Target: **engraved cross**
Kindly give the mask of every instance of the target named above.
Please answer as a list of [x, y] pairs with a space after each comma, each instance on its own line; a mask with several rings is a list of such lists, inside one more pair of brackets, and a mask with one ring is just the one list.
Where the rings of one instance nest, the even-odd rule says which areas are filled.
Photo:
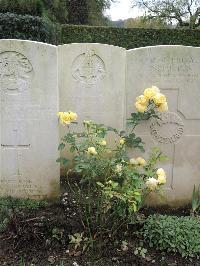
[[[20, 163], [21, 151], [25, 149], [25, 150], [30, 149], [30, 144], [26, 145], [18, 144], [14, 145], [10, 145], [2, 144], [1, 145], [2, 150], [6, 149], [7, 150], [15, 151], [16, 165], [16, 170], [14, 174], [15, 177], [21, 177], [22, 175], [21, 171], [20, 170]], [[15, 133], [15, 138], [17, 141], [18, 137], [18, 132], [16, 129], [12, 131]]]

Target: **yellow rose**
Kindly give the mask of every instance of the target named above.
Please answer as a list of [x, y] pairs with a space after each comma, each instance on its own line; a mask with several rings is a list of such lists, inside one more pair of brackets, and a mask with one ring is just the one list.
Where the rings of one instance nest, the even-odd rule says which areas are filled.
[[156, 189], [158, 185], [158, 180], [152, 177], [153, 178], [148, 178], [146, 182], [146, 186], [151, 190], [152, 190], [152, 191]]
[[121, 144], [119, 145], [124, 145], [125, 143], [125, 139], [123, 138], [121, 138], [119, 142]]
[[147, 111], [147, 105], [143, 105], [138, 102], [136, 102], [135, 105], [137, 111], [141, 113], [145, 113], [143, 112]]
[[148, 105], [148, 99], [143, 95], [141, 95], [137, 97], [136, 100], [139, 104], [144, 105]]
[[60, 120], [61, 124], [67, 124], [67, 125], [71, 123], [73, 121], [77, 119], [77, 114], [70, 111], [68, 112], [58, 112], [57, 114]]
[[135, 160], [137, 161], [139, 165], [144, 166], [146, 165], [146, 162], [143, 158], [139, 157]]
[[162, 105], [160, 104], [165, 104], [166, 103], [166, 99], [165, 95], [161, 93], [157, 93], [153, 98], [154, 103], [158, 106]]
[[108, 143], [104, 140], [103, 139], [100, 143], [101, 146], [106, 146], [107, 144]]
[[156, 173], [158, 176], [161, 175], [163, 176], [166, 175], [164, 169], [163, 168], [159, 168], [156, 172]]
[[166, 182], [166, 175], [159, 175], [157, 181], [158, 179], [158, 182], [161, 186], [161, 184], [165, 184]]
[[87, 151], [88, 154], [91, 155], [97, 155], [97, 153], [95, 147], [89, 147]]
[[116, 165], [115, 171], [116, 173], [120, 173], [122, 170], [122, 166], [123, 165], [120, 164]]
[[147, 100], [151, 100], [156, 94], [160, 92], [160, 90], [155, 86], [153, 86], [150, 88], [145, 89], [144, 94], [144, 95]]
[[69, 113], [70, 120], [73, 121], [77, 120], [77, 114], [73, 112], [69, 111], [68, 113]]
[[158, 108], [159, 112], [167, 112], [168, 110], [168, 105], [166, 101], [165, 103], [161, 104], [160, 104]]
[[130, 160], [130, 164], [133, 165], [138, 165], [138, 161], [134, 158], [131, 158]]
[[61, 124], [70, 124], [70, 120], [69, 116], [67, 112], [59, 112], [58, 114]]

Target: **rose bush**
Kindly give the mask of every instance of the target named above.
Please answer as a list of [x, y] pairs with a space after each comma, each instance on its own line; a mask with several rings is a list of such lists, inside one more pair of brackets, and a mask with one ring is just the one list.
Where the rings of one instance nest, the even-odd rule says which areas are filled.
[[[154, 87], [145, 89], [144, 94], [137, 97], [135, 105], [138, 112], [131, 114], [128, 123], [130, 130], [126, 131], [120, 131], [102, 124], [98, 124], [92, 121], [83, 121], [81, 125], [82, 131], [72, 132], [69, 126], [77, 121], [77, 114], [72, 112], [59, 112], [58, 114], [61, 124], [68, 126], [68, 131], [62, 139], [62, 143], [59, 146], [59, 150], [66, 149], [73, 154], [73, 167], [67, 172], [73, 172], [81, 175], [81, 181], [76, 190], [72, 189], [78, 203], [79, 214], [86, 234], [89, 234], [91, 240], [102, 238], [103, 234], [109, 230], [109, 234], [112, 236], [118, 231], [122, 224], [130, 222], [133, 218], [133, 214], [140, 209], [149, 193], [153, 191], [159, 191], [166, 182], [166, 175], [164, 169], [156, 167], [158, 162], [167, 158], [161, 154], [160, 149], [154, 148], [148, 159], [140, 157], [136, 158], [128, 156], [127, 147], [137, 148], [144, 152], [143, 142], [141, 138], [136, 136], [134, 132], [135, 127], [143, 120], [147, 120], [153, 117], [159, 119], [158, 113], [168, 110], [166, 98], [157, 87], [153, 86]], [[111, 132], [115, 142], [114, 146], [110, 143], [108, 136]], [[57, 162], [68, 163], [68, 159], [60, 157]]]

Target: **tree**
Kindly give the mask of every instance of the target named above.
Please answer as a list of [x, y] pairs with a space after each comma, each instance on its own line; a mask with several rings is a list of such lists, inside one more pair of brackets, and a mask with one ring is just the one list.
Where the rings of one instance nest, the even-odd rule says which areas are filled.
[[68, 13], [67, 4], [66, 0], [43, 0], [43, 6], [44, 4], [43, 12], [43, 16], [48, 17], [51, 21], [56, 22], [63, 24], [68, 22]]
[[87, 0], [67, 0], [68, 18], [68, 23], [71, 24], [88, 24], [88, 14], [89, 10], [88, 9], [88, 5]]
[[43, 1], [41, 0], [0, 0], [0, 12], [2, 13], [6, 13], [8, 12], [17, 14], [37, 16], [41, 16], [43, 12]]
[[134, 0], [133, 3], [133, 7], [136, 6], [141, 8], [145, 8], [146, 12], [147, 10], [147, 15], [151, 18], [158, 17], [164, 19], [169, 22], [176, 21], [177, 21], [177, 25], [178, 27], [182, 27], [186, 26], [190, 28], [190, 29], [194, 29], [200, 26], [200, 0]]
[[70, 24], [76, 24], [99, 25], [106, 25], [109, 21], [104, 15], [104, 10], [110, 7], [110, 4], [117, 0], [0, 0], [0, 12], [4, 13], [8, 12], [20, 14], [27, 14], [35, 16], [44, 16], [50, 19], [51, 21], [63, 24], [67, 23]]
[[106, 25], [110, 22], [109, 21], [107, 17], [105, 17], [104, 12], [107, 8], [110, 8], [111, 3], [116, 1], [114, 0], [87, 0], [88, 10], [88, 14], [89, 24], [94, 25]]
[[[63, 0], [66, 4], [68, 13], [68, 19], [67, 23], [72, 24], [77, 24], [98, 25], [103, 25], [107, 24], [107, 19], [103, 14], [105, 9], [109, 8], [111, 3], [115, 1], [116, 0]], [[58, 0], [61, 1], [63, 1], [62, 0]]]

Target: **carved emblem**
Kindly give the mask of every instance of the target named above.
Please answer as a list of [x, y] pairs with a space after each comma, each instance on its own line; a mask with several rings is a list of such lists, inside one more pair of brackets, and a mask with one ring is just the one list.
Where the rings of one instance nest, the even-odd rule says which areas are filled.
[[6, 52], [0, 53], [0, 89], [4, 91], [5, 93], [12, 94], [19, 93], [23, 91], [28, 89], [30, 86], [30, 73], [33, 69], [31, 64], [27, 58], [23, 55], [17, 52], [13, 51], [8, 51]]
[[72, 76], [78, 81], [86, 85], [93, 85], [97, 83], [100, 80], [104, 78], [106, 70], [105, 69], [105, 65], [102, 59], [97, 55], [96, 55], [94, 51], [90, 50], [85, 53], [78, 56], [74, 61], [72, 67]]
[[183, 134], [184, 128], [184, 124], [180, 116], [179, 117], [176, 113], [170, 112], [166, 112], [168, 113], [164, 113], [160, 114], [160, 119], [154, 120], [150, 126], [151, 134], [154, 139], [159, 142], [165, 144], [169, 144], [174, 143], [180, 139], [182, 134]]

